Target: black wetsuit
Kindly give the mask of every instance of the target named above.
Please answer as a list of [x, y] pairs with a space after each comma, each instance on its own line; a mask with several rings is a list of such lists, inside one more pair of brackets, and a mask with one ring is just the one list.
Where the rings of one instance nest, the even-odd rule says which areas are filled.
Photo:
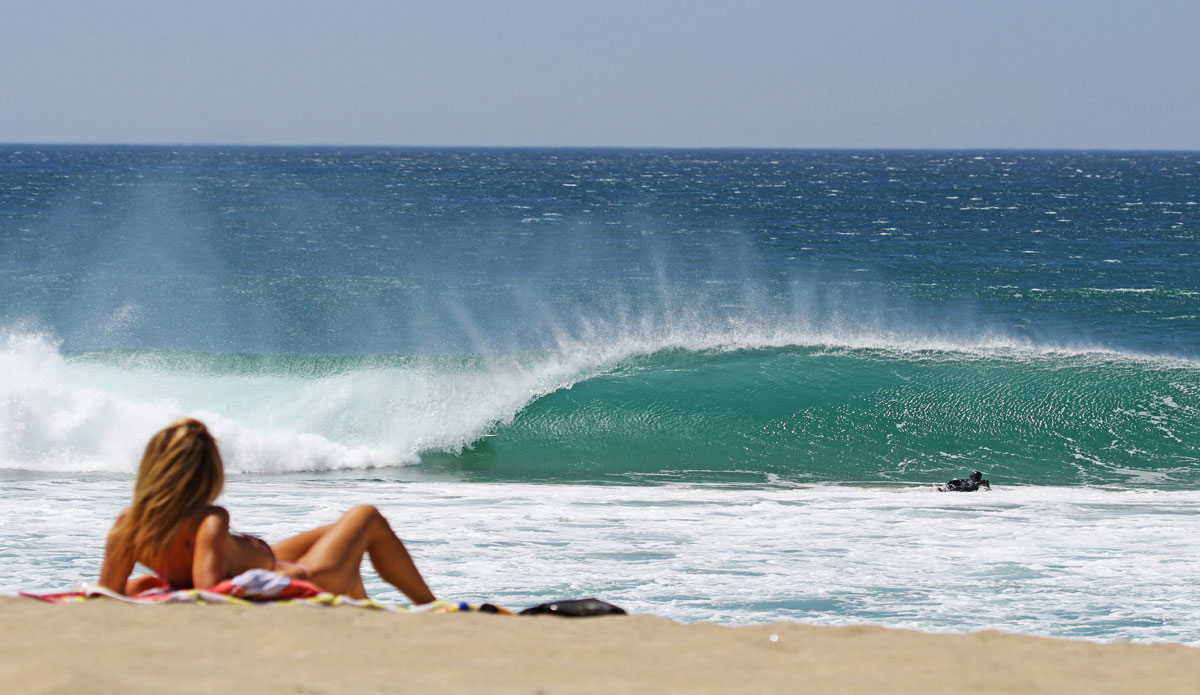
[[990, 490], [990, 485], [989, 481], [982, 478], [982, 473], [978, 471], [974, 471], [966, 480], [956, 478], [947, 482], [944, 487], [939, 487], [938, 491], [954, 491], [969, 492], [976, 491], [982, 487]]

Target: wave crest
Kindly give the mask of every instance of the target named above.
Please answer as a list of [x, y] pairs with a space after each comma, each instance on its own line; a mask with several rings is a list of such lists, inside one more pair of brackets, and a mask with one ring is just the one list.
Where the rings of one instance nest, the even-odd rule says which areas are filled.
[[[0, 384], [0, 469], [132, 472], [147, 437], [182, 414], [202, 418], [218, 436], [230, 472], [320, 471], [444, 462], [522, 478], [737, 469], [794, 479], [893, 479], [968, 465], [1015, 465], [1014, 477], [1068, 474], [1091, 480], [1172, 475], [1196, 462], [1191, 444], [1200, 385], [1195, 362], [996, 340], [971, 343], [862, 334], [843, 336], [727, 325], [718, 330], [627, 331], [617, 340], [561, 338], [554, 349], [506, 354], [325, 356], [239, 355], [142, 351], [66, 353], [47, 335], [10, 330], [0, 348], [0, 369], [11, 377]], [[1095, 438], [1111, 428], [1121, 436]]]

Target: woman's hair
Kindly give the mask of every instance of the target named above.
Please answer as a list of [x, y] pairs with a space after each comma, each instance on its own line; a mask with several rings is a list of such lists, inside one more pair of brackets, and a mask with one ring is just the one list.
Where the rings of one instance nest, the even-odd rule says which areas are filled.
[[180, 525], [199, 507], [212, 503], [223, 489], [223, 465], [216, 442], [203, 423], [191, 418], [182, 418], [155, 434], [147, 445], [141, 462], [135, 487], [133, 503], [113, 529], [114, 539], [127, 550], [133, 560], [156, 556], [163, 551], [178, 532]]

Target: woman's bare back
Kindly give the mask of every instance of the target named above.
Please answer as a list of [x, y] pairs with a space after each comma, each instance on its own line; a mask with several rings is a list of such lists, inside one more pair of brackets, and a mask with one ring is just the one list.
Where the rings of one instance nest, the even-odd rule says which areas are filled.
[[173, 588], [191, 588], [198, 585], [206, 588], [219, 581], [231, 578], [251, 568], [274, 569], [274, 557], [268, 545], [256, 538], [229, 532], [229, 513], [222, 507], [210, 505], [197, 510], [186, 518], [179, 531], [164, 551], [156, 556], [136, 559], [156, 573], [160, 581]]

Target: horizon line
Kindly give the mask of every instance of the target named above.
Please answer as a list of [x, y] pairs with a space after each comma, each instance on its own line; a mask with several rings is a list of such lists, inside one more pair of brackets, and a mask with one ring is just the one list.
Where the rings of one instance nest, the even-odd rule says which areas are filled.
[[1181, 154], [1200, 153], [1200, 148], [1118, 147], [1016, 146], [800, 146], [754, 145], [572, 145], [550, 144], [528, 145], [436, 144], [355, 144], [327, 142], [323, 143], [232, 143], [210, 142], [143, 142], [121, 141], [0, 141], [0, 147], [41, 146], [65, 147], [78, 146], [117, 147], [140, 147], [300, 149], [304, 148], [323, 149], [337, 148], [360, 149], [557, 150], [627, 150], [676, 151], [836, 151], [852, 152], [875, 151], [916, 152], [1101, 152], [1124, 153], [1170, 153]]

